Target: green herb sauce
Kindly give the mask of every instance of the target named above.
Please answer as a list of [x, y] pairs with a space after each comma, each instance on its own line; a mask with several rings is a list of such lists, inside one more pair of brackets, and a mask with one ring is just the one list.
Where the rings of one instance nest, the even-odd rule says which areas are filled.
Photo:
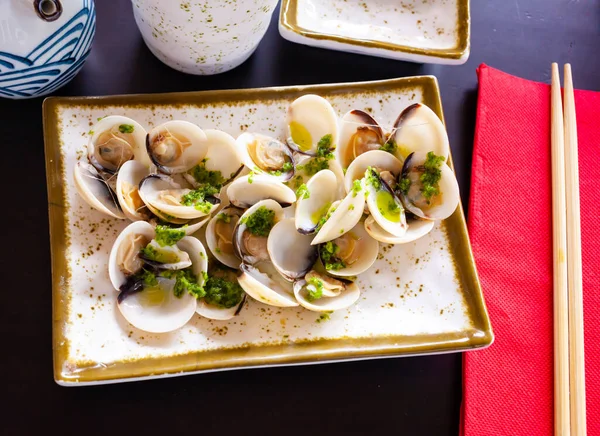
[[322, 298], [323, 294], [323, 281], [315, 277], [313, 277], [307, 280], [307, 284], [312, 285], [311, 287], [307, 287], [307, 300], [311, 302]]
[[390, 154], [395, 155], [395, 154], [397, 150], [397, 146], [396, 142], [392, 139], [389, 139], [383, 146], [381, 146], [380, 150], [390, 153]]
[[268, 209], [264, 206], [261, 206], [253, 213], [245, 218], [241, 223], [246, 224], [247, 230], [252, 234], [258, 236], [262, 236], [266, 237], [269, 233], [275, 223], [275, 211]]
[[155, 229], [155, 239], [160, 246], [171, 246], [175, 244], [185, 236], [185, 231], [186, 225], [180, 228], [172, 228], [162, 225], [157, 225]]
[[302, 184], [296, 191], [296, 195], [298, 199], [306, 199], [310, 198], [310, 193], [306, 185], [307, 184]]
[[129, 124], [120, 124], [118, 128], [121, 133], [125, 134], [129, 134], [134, 132], [134, 126]]
[[424, 197], [429, 201], [434, 196], [440, 194], [439, 186], [439, 182], [441, 178], [441, 167], [445, 160], [444, 156], [437, 156], [432, 152], [428, 152], [426, 160], [422, 166], [423, 172], [420, 177], [421, 185], [421, 191]]
[[219, 171], [206, 170], [205, 164], [206, 160], [203, 160], [202, 162], [194, 167], [187, 172], [199, 183], [205, 185], [209, 185], [214, 187], [220, 189], [224, 182], [226, 181], [222, 175], [223, 174]]
[[209, 304], [224, 308], [230, 308], [239, 304], [243, 296], [243, 290], [237, 282], [232, 282], [219, 277], [210, 276], [204, 284], [204, 290], [206, 294], [204, 297], [204, 301]]
[[338, 270], [342, 269], [346, 267], [346, 265], [341, 259], [337, 258], [337, 254], [339, 251], [339, 246], [332, 241], [329, 241], [321, 246], [320, 251], [321, 259], [323, 262], [326, 270]]
[[181, 204], [185, 206], [192, 206], [196, 209], [202, 212], [207, 214], [212, 210], [213, 204], [205, 200], [208, 196], [213, 196], [219, 192], [219, 189], [214, 186], [208, 184], [204, 184], [181, 197]]

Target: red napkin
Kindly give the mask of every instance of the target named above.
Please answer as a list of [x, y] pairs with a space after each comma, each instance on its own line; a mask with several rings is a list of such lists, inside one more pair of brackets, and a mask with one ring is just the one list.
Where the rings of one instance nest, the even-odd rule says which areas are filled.
[[[553, 435], [553, 324], [550, 120], [550, 85], [526, 81], [481, 64], [478, 70], [479, 90], [476, 132], [473, 156], [471, 199], [469, 213], [469, 228], [473, 250], [496, 341], [487, 349], [464, 354], [464, 391], [462, 432], [464, 436], [520, 435]], [[600, 224], [600, 92], [575, 91], [578, 124], [581, 202], [588, 435], [600, 435]]]

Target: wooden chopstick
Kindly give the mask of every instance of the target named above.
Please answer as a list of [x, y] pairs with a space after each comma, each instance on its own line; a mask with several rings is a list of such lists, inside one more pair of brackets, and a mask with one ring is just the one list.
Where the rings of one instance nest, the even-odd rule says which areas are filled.
[[569, 312], [569, 340], [570, 396], [571, 436], [579, 436], [586, 434], [585, 364], [584, 355], [583, 293], [582, 286], [581, 230], [578, 158], [578, 145], [576, 115], [571, 68], [570, 64], [565, 64], [564, 69], [564, 115], [565, 149], [566, 189], [567, 222], [567, 241]]
[[562, 100], [558, 64], [552, 63], [551, 102], [551, 143], [552, 165], [552, 202], [553, 224], [553, 247], [554, 329], [554, 420], [555, 435], [570, 436], [569, 375], [568, 287], [567, 256], [567, 227], [566, 206], [564, 134]]

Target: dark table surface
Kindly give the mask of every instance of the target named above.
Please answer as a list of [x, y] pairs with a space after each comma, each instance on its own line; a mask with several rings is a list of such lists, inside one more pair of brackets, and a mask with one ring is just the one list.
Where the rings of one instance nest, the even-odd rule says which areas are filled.
[[[41, 110], [42, 99], [14, 101], [0, 99], [0, 132], [4, 181], [3, 189], [3, 279], [0, 324], [4, 346], [0, 363], [1, 395], [5, 397], [0, 429], [2, 435], [35, 435], [54, 427], [65, 434], [188, 434], [192, 432], [202, 434], [253, 434], [252, 428], [263, 434], [355, 434], [458, 435], [461, 394], [461, 354], [268, 369], [232, 371], [151, 381], [82, 388], [61, 388], [53, 382], [51, 339], [51, 280]], [[97, 0], [97, 31], [91, 55], [80, 74], [55, 95], [101, 95], [257, 87], [359, 81], [431, 74], [439, 79], [448, 130], [464, 204], [468, 204], [471, 157], [477, 94], [476, 67], [483, 62], [510, 73], [538, 81], [548, 81], [551, 61], [573, 63], [577, 88], [600, 90], [600, 0], [472, 0], [471, 59], [463, 66], [420, 65], [311, 48], [284, 41], [277, 32], [278, 13], [274, 14], [270, 29], [255, 54], [246, 63], [231, 72], [211, 77], [188, 76], [170, 69], [155, 59], [145, 46], [134, 23], [129, 0]]]

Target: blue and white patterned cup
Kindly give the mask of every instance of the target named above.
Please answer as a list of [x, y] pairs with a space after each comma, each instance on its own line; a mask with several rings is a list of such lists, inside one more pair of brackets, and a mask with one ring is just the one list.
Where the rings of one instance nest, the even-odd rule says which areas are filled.
[[79, 72], [89, 53], [95, 32], [96, 14], [93, 0], [0, 0], [0, 97], [15, 99], [36, 97], [49, 94], [67, 83]]

